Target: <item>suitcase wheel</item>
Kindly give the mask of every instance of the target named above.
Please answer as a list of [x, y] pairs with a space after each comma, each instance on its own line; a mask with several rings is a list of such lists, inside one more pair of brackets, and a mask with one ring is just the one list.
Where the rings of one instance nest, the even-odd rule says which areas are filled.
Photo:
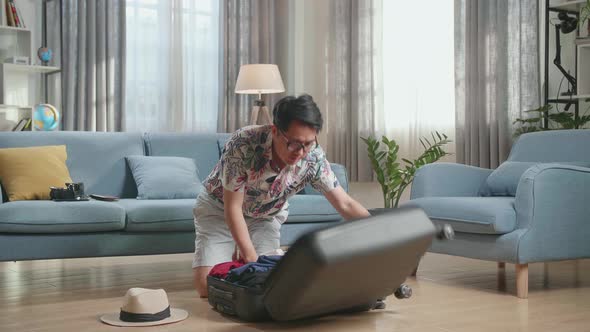
[[399, 299], [406, 299], [411, 297], [412, 295], [412, 291], [411, 287], [405, 284], [402, 284], [394, 293], [395, 297]]
[[215, 307], [215, 309], [219, 312], [230, 315], [236, 315], [236, 313], [233, 307], [224, 305], [220, 303], [217, 303]]
[[386, 304], [385, 302], [381, 300], [377, 300], [373, 308], [373, 309], [377, 310], [380, 309], [384, 309], [386, 308]]

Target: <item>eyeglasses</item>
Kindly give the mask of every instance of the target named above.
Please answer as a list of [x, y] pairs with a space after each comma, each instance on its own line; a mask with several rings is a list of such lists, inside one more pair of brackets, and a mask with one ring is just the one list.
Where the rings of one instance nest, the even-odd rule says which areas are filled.
[[296, 152], [301, 150], [302, 148], [305, 153], [307, 153], [314, 149], [318, 145], [317, 140], [317, 136], [313, 141], [303, 144], [298, 142], [292, 141], [290, 141], [286, 135], [280, 129], [279, 131], [280, 133], [283, 138], [287, 144], [287, 149], [291, 152]]

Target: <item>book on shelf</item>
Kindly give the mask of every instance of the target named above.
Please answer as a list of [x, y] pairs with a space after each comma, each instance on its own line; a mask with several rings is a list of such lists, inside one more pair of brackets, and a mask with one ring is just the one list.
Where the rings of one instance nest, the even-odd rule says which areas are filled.
[[32, 119], [30, 118], [28, 118], [26, 123], [22, 130], [25, 131], [29, 131], [33, 128], [31, 128], [32, 123]]
[[15, 27], [18, 27], [23, 28], [24, 26], [22, 20], [22, 19], [19, 14], [20, 11], [18, 10], [16, 4], [14, 0], [8, 0], [10, 4], [11, 9], [14, 19]]
[[26, 28], [23, 17], [21, 13], [20, 7], [16, 6], [15, 1], [16, 0], [11, 0], [13, 3], [16, 13], [19, 23], [19, 27], [24, 28]]
[[25, 128], [28, 122], [32, 121], [31, 120], [30, 118], [22, 118], [13, 129], [13, 131], [23, 131]]
[[2, 16], [0, 19], [1, 24], [13, 27], [25, 28], [25, 26], [20, 8], [16, 4], [15, 0], [0, 0], [0, 6], [3, 8], [0, 12]]
[[10, 26], [14, 27], [15, 25], [15, 21], [9, 0], [5, 0], [5, 4], [4, 5], [6, 13], [7, 19], [7, 25]]

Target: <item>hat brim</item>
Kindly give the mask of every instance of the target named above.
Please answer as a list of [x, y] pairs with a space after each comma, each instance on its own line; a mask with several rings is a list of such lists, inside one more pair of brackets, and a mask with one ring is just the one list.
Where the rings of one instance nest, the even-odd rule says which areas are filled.
[[114, 326], [129, 327], [135, 326], [139, 327], [146, 326], [151, 326], [169, 324], [181, 321], [188, 317], [188, 312], [182, 309], [172, 308], [170, 310], [170, 317], [162, 320], [150, 322], [131, 322], [121, 321], [119, 318], [119, 313], [106, 314], [100, 317], [100, 319], [103, 323]]

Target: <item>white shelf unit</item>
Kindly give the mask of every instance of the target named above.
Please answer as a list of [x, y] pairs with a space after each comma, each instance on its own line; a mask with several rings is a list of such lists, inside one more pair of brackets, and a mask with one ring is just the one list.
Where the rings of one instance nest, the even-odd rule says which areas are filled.
[[578, 98], [581, 99], [590, 98], [590, 43], [586, 44], [579, 44], [576, 46], [577, 50], [577, 90]]
[[[0, 131], [12, 131], [22, 119], [32, 119], [32, 107], [23, 107], [14, 105], [10, 105], [0, 104]], [[34, 128], [31, 124], [27, 130], [27, 131], [34, 130]]]
[[58, 72], [61, 70], [57, 67], [48, 66], [32, 65], [22, 65], [18, 64], [4, 63], [3, 66], [5, 71], [10, 71], [33, 74], [34, 73], [49, 74]]
[[578, 0], [566, 1], [562, 0], [560, 1], [552, 1], [551, 3], [551, 7], [553, 8], [566, 10], [575, 11], [579, 11], [580, 7], [586, 3], [586, 0]]
[[[60, 68], [50, 66], [40, 65], [36, 56], [36, 48], [33, 53], [31, 30], [24, 28], [20, 28], [0, 25], [0, 130], [5, 130], [11, 123], [16, 121], [18, 123], [20, 119], [32, 117], [32, 109], [34, 105], [45, 102], [42, 89], [43, 76], [60, 72]], [[28, 57], [28, 64], [24, 64], [4, 63], [7, 59], [15, 56]]]

